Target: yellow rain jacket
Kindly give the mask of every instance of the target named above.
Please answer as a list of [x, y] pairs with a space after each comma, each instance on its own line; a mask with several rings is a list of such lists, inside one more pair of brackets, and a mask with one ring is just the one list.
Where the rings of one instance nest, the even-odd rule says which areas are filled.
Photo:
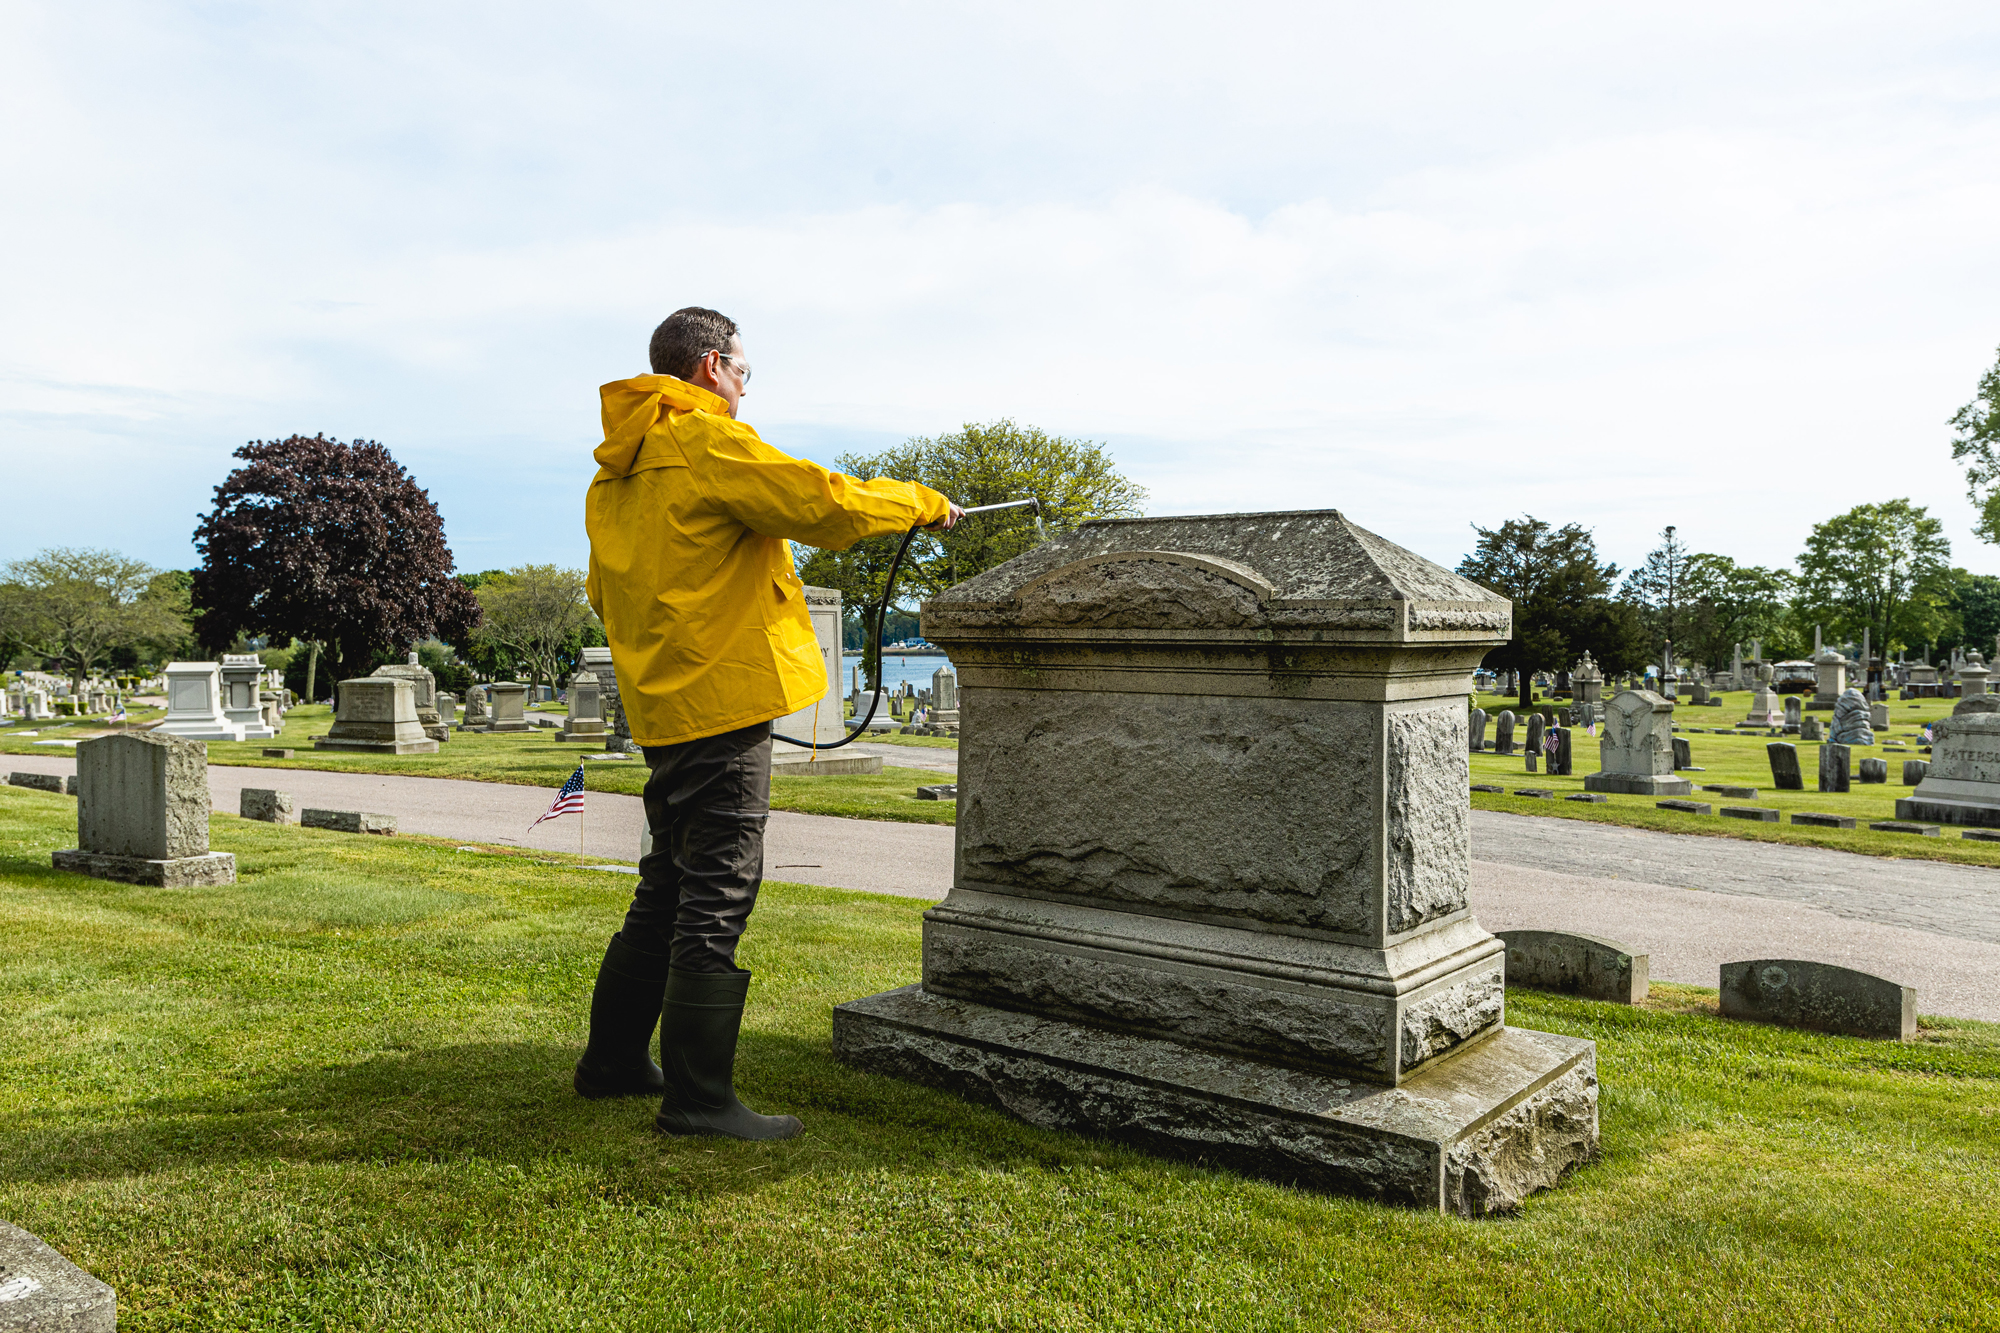
[[604, 443], [593, 453], [600, 466], [586, 497], [586, 519], [591, 545], [587, 592], [607, 631], [623, 705], [634, 740], [647, 747], [681, 743], [783, 716], [821, 700], [829, 685], [788, 539], [834, 549], [947, 517], [946, 497], [917, 484], [886, 479], [863, 482], [781, 453], [730, 416], [725, 399], [674, 376], [646, 375], [601, 386]]

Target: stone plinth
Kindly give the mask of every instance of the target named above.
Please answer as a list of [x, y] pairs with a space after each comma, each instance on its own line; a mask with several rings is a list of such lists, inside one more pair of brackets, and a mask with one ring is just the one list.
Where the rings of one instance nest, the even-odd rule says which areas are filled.
[[[1595, 1151], [1592, 1047], [1505, 1029], [1501, 945], [1470, 914], [1467, 696], [1472, 668], [1511, 631], [1505, 600], [1325, 512], [1089, 523], [926, 603], [923, 629], [957, 664], [962, 721], [954, 887], [925, 918], [923, 985], [838, 1009], [835, 1051], [851, 1062], [990, 1096], [1035, 1122], [1105, 1133], [1311, 1184], [1474, 1213], [1508, 1206]], [[1422, 1104], [1439, 1112], [1390, 1149], [1383, 1119]], [[1439, 1185], [1455, 1161], [1476, 1184]]]
[[1816, 683], [1815, 696], [1809, 707], [1815, 711], [1829, 711], [1835, 708], [1838, 700], [1846, 689], [1847, 660], [1839, 653], [1831, 649], [1824, 649], [1813, 656]]
[[75, 1265], [36, 1236], [0, 1220], [0, 1329], [62, 1333], [116, 1333], [117, 1305], [114, 1289]]
[[1756, 678], [1751, 707], [1742, 725], [1751, 726], [1783, 726], [1784, 718], [1781, 702], [1772, 685], [1773, 669], [1769, 664], [1759, 663], [1755, 669]]
[[221, 698], [224, 717], [244, 740], [267, 740], [276, 737], [277, 731], [267, 723], [261, 699], [264, 669], [261, 659], [253, 654], [223, 655], [220, 664]]
[[226, 717], [223, 708], [221, 667], [212, 662], [175, 662], [165, 668], [168, 715], [153, 729], [155, 734], [180, 736], [195, 740], [237, 741], [242, 739], [240, 728]]
[[439, 742], [426, 735], [417, 715], [413, 682], [404, 677], [378, 675], [341, 681], [337, 688], [338, 704], [335, 723], [327, 735], [314, 739], [315, 749], [354, 751], [391, 754], [437, 753]]
[[436, 682], [434, 674], [426, 668], [413, 664], [389, 664], [375, 669], [372, 676], [406, 679], [411, 683], [417, 721], [424, 735], [436, 741], [443, 742], [449, 740], [449, 723], [438, 711]]
[[594, 674], [586, 670], [574, 673], [569, 682], [567, 692], [568, 713], [559, 738], [566, 741], [577, 739], [600, 739], [608, 733], [601, 711], [601, 688]]
[[1907, 1040], [1916, 1036], [1916, 990], [1853, 969], [1805, 960], [1767, 959], [1724, 963], [1720, 970], [1720, 1008], [1724, 1017], [1875, 1038]]
[[242, 818], [282, 824], [297, 823], [299, 817], [290, 793], [275, 789], [255, 789], [246, 787], [240, 791], [239, 814]]
[[1674, 740], [1671, 727], [1675, 703], [1651, 691], [1622, 691], [1605, 706], [1604, 732], [1600, 740], [1601, 772], [1585, 776], [1584, 787], [1591, 791], [1660, 796], [1683, 796], [1692, 793], [1691, 781], [1674, 775]]
[[209, 798], [205, 747], [199, 742], [155, 732], [110, 734], [77, 745], [78, 848], [53, 852], [55, 868], [122, 882], [172, 887], [234, 883], [234, 855], [209, 851]]
[[485, 729], [492, 732], [517, 732], [530, 730], [530, 725], [524, 716], [528, 685], [518, 682], [497, 682], [488, 687], [489, 716]]

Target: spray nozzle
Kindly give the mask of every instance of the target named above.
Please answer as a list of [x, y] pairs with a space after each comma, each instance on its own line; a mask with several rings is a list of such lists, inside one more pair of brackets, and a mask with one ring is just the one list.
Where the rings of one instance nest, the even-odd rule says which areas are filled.
[[1038, 498], [1031, 497], [1026, 499], [966, 508], [961, 512], [966, 516], [1028, 506], [1033, 506], [1035, 510], [1035, 525], [1038, 541], [1047, 541]]

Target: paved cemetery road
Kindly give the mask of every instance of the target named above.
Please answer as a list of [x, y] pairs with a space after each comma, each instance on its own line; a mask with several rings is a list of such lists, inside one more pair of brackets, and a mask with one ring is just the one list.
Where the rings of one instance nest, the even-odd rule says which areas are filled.
[[[1806, 957], [1860, 968], [1918, 988], [1921, 1011], [2000, 1022], [2000, 870], [1868, 857], [1828, 850], [1627, 829], [1579, 821], [1474, 811], [1472, 904], [1487, 929], [1548, 928], [1608, 936], [1650, 954], [1653, 978], [1714, 987], [1720, 962], [1757, 957]], [[242, 787], [280, 784], [299, 804], [395, 814], [403, 831], [481, 843], [578, 852], [578, 821], [568, 817], [526, 830], [553, 798], [549, 789], [428, 778], [217, 766], [209, 770], [215, 808], [235, 812]], [[777, 879], [938, 900], [952, 877], [953, 830], [947, 826], [854, 820], [778, 812], [767, 832], [766, 875]], [[609, 861], [633, 861], [643, 818], [638, 797], [591, 792], [584, 819], [582, 851]], [[72, 756], [0, 756], [0, 769], [73, 773]], [[607, 921], [615, 914], [630, 879], [607, 875]]]

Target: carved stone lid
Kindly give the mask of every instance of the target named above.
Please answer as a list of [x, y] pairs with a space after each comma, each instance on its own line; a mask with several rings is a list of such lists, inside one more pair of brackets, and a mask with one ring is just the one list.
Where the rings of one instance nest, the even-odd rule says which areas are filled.
[[1511, 633], [1510, 601], [1352, 523], [1339, 511], [1325, 510], [1091, 521], [924, 603], [924, 633], [933, 640], [983, 628], [1069, 633], [1102, 630], [1127, 638], [1133, 633], [1222, 631], [1232, 637], [1268, 630], [1311, 630], [1315, 639], [1498, 644]]

